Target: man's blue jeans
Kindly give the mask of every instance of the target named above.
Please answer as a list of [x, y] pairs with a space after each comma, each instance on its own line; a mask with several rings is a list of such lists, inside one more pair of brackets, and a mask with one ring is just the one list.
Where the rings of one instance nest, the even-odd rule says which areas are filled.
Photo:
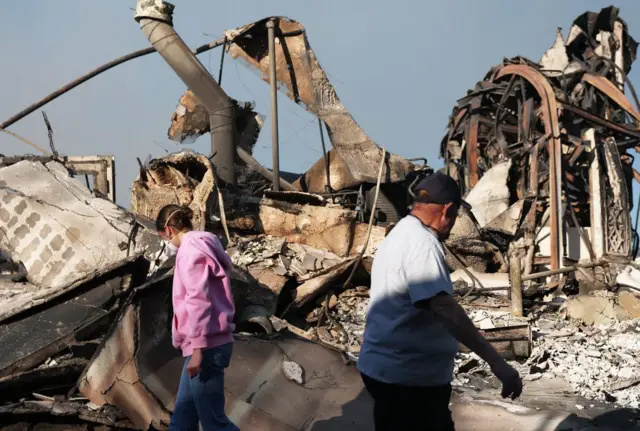
[[224, 409], [225, 405], [224, 390], [224, 369], [229, 366], [232, 352], [232, 343], [204, 350], [201, 371], [191, 379], [185, 369], [191, 357], [186, 357], [183, 369], [176, 402], [169, 429], [171, 431], [198, 431], [198, 422], [202, 425], [202, 431], [239, 431], [238, 427], [232, 423], [226, 415]]

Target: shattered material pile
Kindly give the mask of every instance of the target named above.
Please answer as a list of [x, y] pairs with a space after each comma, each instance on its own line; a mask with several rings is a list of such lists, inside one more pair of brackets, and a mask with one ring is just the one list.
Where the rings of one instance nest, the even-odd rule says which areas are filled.
[[566, 337], [546, 340], [535, 347], [528, 362], [530, 379], [546, 374], [567, 380], [576, 393], [590, 399], [616, 403], [622, 406], [636, 408], [640, 407], [640, 355], [640, 321], [635, 320], [611, 324], [600, 325], [589, 331], [582, 332], [570, 327], [564, 329], [574, 333]]
[[[380, 150], [339, 100], [310, 45], [303, 25], [282, 17], [271, 17], [225, 33], [225, 50], [267, 78], [269, 61], [267, 22], [273, 22], [278, 36], [276, 77], [289, 98], [317, 116], [327, 129], [333, 148], [305, 173], [275, 176], [250, 155], [263, 121], [250, 105], [230, 99], [207, 72], [191, 82], [211, 85], [187, 90], [172, 118], [169, 137], [182, 141], [208, 132], [222, 134], [206, 107], [220, 103], [236, 116], [227, 131], [233, 145], [226, 167], [217, 153], [210, 157], [186, 151], [142, 163], [133, 187], [131, 212], [113, 204], [113, 164], [98, 156], [90, 169], [64, 157], [0, 158], [0, 224], [2, 230], [0, 274], [0, 424], [43, 421], [62, 416], [79, 429], [101, 425], [113, 428], [166, 429], [174, 405], [183, 359], [171, 344], [171, 283], [173, 262], [154, 232], [153, 221], [164, 204], [187, 205], [194, 210], [196, 227], [214, 232], [224, 242], [235, 266], [231, 275], [239, 342], [238, 367], [226, 381], [235, 413], [249, 423], [269, 424], [276, 429], [303, 429], [317, 416], [351, 401], [342, 390], [347, 379], [351, 396], [364, 389], [355, 370], [346, 366], [359, 355], [369, 298], [370, 272], [376, 249], [397, 220], [407, 214], [413, 186], [433, 169]], [[479, 329], [502, 356], [514, 362], [530, 382], [551, 376], [568, 380], [574, 391], [592, 399], [638, 406], [640, 371], [636, 363], [640, 342], [640, 300], [629, 291], [614, 295], [621, 285], [640, 291], [640, 273], [634, 260], [638, 247], [637, 234], [631, 229], [631, 180], [640, 176], [632, 167], [631, 150], [640, 149], [640, 114], [623, 93], [637, 47], [615, 7], [578, 17], [565, 42], [561, 34], [539, 64], [518, 56], [496, 67], [455, 106], [441, 150], [447, 172], [458, 181], [473, 209], [462, 210], [445, 247], [455, 291]], [[456, 385], [481, 388], [490, 373], [464, 346], [456, 364]], [[311, 375], [291, 357], [297, 355], [300, 361], [320, 358], [333, 368], [319, 377], [317, 362]], [[175, 70], [177, 57], [198, 65], [190, 51], [170, 56], [154, 45]], [[153, 23], [179, 39], [159, 9]], [[93, 192], [76, 177], [88, 172], [96, 178]], [[161, 7], [163, 2], [142, 2], [138, 6]], [[295, 394], [295, 400], [280, 396], [282, 391]], [[270, 190], [275, 180], [285, 191]], [[141, 8], [140, 22], [151, 20]], [[345, 382], [332, 381], [332, 374], [341, 375]]]
[[[527, 361], [510, 362], [524, 376], [525, 383], [545, 379], [561, 379], [567, 383], [567, 390], [588, 400], [601, 401], [624, 407], [635, 408], [640, 407], [640, 323], [638, 312], [640, 308], [640, 296], [624, 290], [619, 295], [600, 291], [590, 295], [581, 295], [569, 300], [560, 314], [545, 313], [536, 320], [533, 327], [533, 348]], [[492, 386], [493, 377], [487, 365], [473, 353], [460, 353], [456, 361], [454, 386], [479, 390]], [[478, 328], [485, 329], [512, 325], [517, 322], [509, 313], [483, 310], [469, 310], [469, 314]], [[591, 319], [597, 313], [596, 320]]]

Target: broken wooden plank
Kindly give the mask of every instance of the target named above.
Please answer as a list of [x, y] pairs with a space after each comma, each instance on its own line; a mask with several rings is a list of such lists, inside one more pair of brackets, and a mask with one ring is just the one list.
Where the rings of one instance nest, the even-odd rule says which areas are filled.
[[36, 391], [43, 393], [65, 393], [69, 388], [73, 386], [84, 369], [88, 361], [83, 359], [57, 366], [32, 370], [1, 378], [0, 379], [0, 401], [7, 401], [16, 400], [22, 397], [27, 396]]
[[[530, 326], [526, 324], [494, 328], [480, 331], [484, 338], [497, 350], [501, 357], [510, 360], [518, 358], [529, 358], [532, 348], [532, 335]], [[470, 353], [470, 351], [466, 346], [460, 345], [460, 352]]]
[[291, 306], [293, 310], [298, 309], [316, 298], [328, 289], [344, 274], [351, 268], [355, 261], [355, 259], [349, 259], [327, 270], [325, 270], [319, 275], [314, 278], [307, 281], [297, 288], [295, 294], [295, 298]]

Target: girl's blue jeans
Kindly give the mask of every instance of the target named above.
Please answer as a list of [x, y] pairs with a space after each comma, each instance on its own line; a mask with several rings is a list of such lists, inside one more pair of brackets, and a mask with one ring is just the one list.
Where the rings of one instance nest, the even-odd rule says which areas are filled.
[[191, 357], [186, 356], [174, 410], [170, 423], [169, 431], [198, 431], [198, 422], [202, 425], [202, 431], [239, 431], [238, 427], [229, 420], [225, 413], [224, 380], [224, 369], [229, 366], [232, 352], [232, 342], [218, 347], [202, 350], [203, 356], [201, 371], [191, 379], [186, 372], [186, 367]]

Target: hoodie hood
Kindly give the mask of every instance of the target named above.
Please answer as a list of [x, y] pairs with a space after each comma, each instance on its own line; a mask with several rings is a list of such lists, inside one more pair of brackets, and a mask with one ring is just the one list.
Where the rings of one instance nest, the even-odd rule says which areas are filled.
[[199, 231], [192, 231], [187, 233], [183, 239], [183, 243], [189, 243], [189, 246], [196, 248], [206, 255], [219, 262], [219, 263], [226, 271], [230, 271], [233, 267], [233, 264], [230, 258], [224, 249], [219, 239], [213, 234], [209, 232]]

